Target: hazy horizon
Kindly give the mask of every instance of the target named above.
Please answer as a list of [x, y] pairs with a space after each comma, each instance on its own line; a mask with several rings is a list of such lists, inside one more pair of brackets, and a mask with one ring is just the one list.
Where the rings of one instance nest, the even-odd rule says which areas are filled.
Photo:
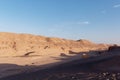
[[118, 0], [71, 0], [0, 0], [0, 32], [4, 32], [23, 33], [27, 33], [31, 34], [40, 35], [51, 37], [58, 37], [62, 38], [75, 40], [82, 39], [87, 39], [97, 43], [109, 43], [120, 44], [120, 40], [119, 36], [120, 32], [120, 14], [120, 1]]

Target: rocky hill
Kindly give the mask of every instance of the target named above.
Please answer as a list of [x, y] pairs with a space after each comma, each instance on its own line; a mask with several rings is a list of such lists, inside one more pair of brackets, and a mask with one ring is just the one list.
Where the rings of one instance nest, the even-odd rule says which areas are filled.
[[12, 33], [0, 32], [0, 56], [17, 56], [30, 55], [28, 54], [33, 55], [46, 55], [46, 54], [48, 55], [62, 53], [68, 53], [71, 49], [71, 51], [78, 52], [94, 50], [100, 50], [107, 49], [108, 47], [108, 45], [102, 44], [96, 44], [91, 42], [87, 40], [81, 40], [83, 39], [79, 40], [75, 41], [76, 40], [69, 40], [58, 38], [53, 38], [36, 35], [26, 34], [20, 34]]

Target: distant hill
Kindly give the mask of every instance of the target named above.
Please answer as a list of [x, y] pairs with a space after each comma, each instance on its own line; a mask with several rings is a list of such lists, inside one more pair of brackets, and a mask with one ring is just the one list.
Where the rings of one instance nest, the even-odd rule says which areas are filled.
[[27, 54], [27, 53], [33, 55], [31, 54], [38, 55], [46, 55], [61, 53], [68, 53], [69, 51], [70, 50], [76, 52], [88, 51], [93, 50], [103, 50], [108, 48], [108, 45], [104, 44], [96, 44], [87, 40], [81, 40], [83, 39], [78, 40], [74, 41], [76, 40], [70, 40], [58, 38], [53, 38], [36, 35], [28, 34], [18, 34], [14, 33], [0, 32], [0, 56], [21, 56]]

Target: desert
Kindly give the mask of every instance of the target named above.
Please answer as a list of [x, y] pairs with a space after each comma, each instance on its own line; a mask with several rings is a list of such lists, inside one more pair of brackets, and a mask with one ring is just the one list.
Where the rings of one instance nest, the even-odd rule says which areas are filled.
[[[120, 54], [118, 54], [120, 48], [119, 48], [116, 44], [115, 49], [113, 45], [103, 44], [98, 44], [91, 42], [87, 40], [70, 40], [58, 38], [53, 38], [36, 35], [28, 34], [21, 34], [11, 33], [1, 32], [0, 35], [0, 45], [1, 43], [0, 50], [0, 80], [25, 80], [30, 80], [29, 74], [30, 75], [38, 74], [39, 75], [30, 79], [33, 80], [37, 77], [39, 78], [36, 80], [54, 80], [52, 79], [48, 79], [42, 78], [45, 77], [49, 77], [49, 73], [58, 75], [66, 73], [66, 74], [72, 70], [73, 74], [77, 70], [81, 72], [88, 72], [84, 74], [86, 74], [90, 71], [94, 72], [95, 70], [99, 72], [99, 70], [103, 72], [115, 72], [113, 71], [117, 72], [120, 71], [118, 68], [118, 66], [113, 66], [116, 68], [111, 68], [109, 63], [115, 62], [114, 58], [118, 60], [119, 60], [119, 56], [116, 58], [116, 56]], [[103, 64], [107, 64], [107, 62], [110, 66], [104, 66]], [[43, 73], [47, 76], [42, 75]], [[93, 67], [89, 68], [87, 68], [91, 66]], [[109, 71], [108, 67], [111, 69]], [[20, 76], [25, 76], [20, 78]], [[75, 79], [71, 79], [69, 80], [73, 80]], [[116, 65], [119, 64], [118, 62]], [[113, 59], [112, 58], [114, 59], [112, 60], [109, 59]], [[39, 77], [42, 76], [44, 76], [43, 77]], [[18, 77], [13, 77], [16, 76]], [[24, 77], [26, 76], [27, 78]]]
[[0, 0], [0, 80], [120, 80], [120, 36], [119, 38], [120, 30], [120, 0]]

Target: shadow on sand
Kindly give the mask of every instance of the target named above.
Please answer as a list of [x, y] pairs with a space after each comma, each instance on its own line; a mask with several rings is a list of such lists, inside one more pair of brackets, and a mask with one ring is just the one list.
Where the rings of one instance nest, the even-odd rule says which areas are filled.
[[[100, 66], [105, 64], [101, 64], [104, 63], [111, 61], [112, 59], [116, 59], [116, 55], [118, 58], [118, 55], [112, 54], [108, 54], [110, 53], [106, 54], [105, 52], [106, 51], [101, 52], [97, 51], [93, 51], [92, 53], [96, 53], [98, 55], [96, 56], [83, 59], [79, 59], [63, 63], [50, 67], [44, 69], [40, 69], [40, 68], [41, 66], [21, 66], [13, 64], [0, 64], [0, 68], [3, 69], [1, 68], [5, 66], [12, 67], [18, 67], [13, 71], [17, 70], [15, 71], [20, 71], [19, 68], [21, 69], [21, 67], [23, 71], [21, 71], [21, 73], [14, 75], [13, 75], [6, 77], [0, 78], [0, 80], [77, 80], [75, 79], [59, 79], [56, 77], [62, 77], [65, 75], [59, 75], [62, 74], [67, 74], [69, 76], [70, 74], [83, 73], [87, 76], [88, 73], [98, 73], [107, 72], [111, 72], [111, 73], [115, 71], [109, 70], [108, 71], [108, 66], [106, 67], [101, 66], [103, 67]], [[58, 58], [54, 57], [52, 58], [60, 59], [62, 61], [66, 60], [64, 59], [68, 59], [71, 57], [63, 54], [59, 56], [61, 56], [61, 58]], [[77, 56], [78, 52], [77, 55], [75, 52], [71, 52], [70, 54], [76, 54], [75, 56]], [[113, 62], [112, 65], [117, 64]], [[51, 76], [54, 75], [58, 75], [54, 77]], [[85, 53], [89, 55], [90, 52], [87, 52], [89, 53]], [[39, 69], [35, 70], [33, 69], [38, 68], [39, 68]], [[47, 66], [45, 65], [43, 65], [42, 67]], [[101, 53], [105, 53], [105, 54], [101, 54]], [[48, 65], [52, 65], [50, 64], [46, 64]], [[79, 79], [79, 80], [83, 80], [81, 79], [83, 78]], [[88, 80], [90, 79], [86, 79], [84, 80]], [[13, 70], [12, 68], [11, 72]], [[115, 72], [117, 72], [116, 70]]]

